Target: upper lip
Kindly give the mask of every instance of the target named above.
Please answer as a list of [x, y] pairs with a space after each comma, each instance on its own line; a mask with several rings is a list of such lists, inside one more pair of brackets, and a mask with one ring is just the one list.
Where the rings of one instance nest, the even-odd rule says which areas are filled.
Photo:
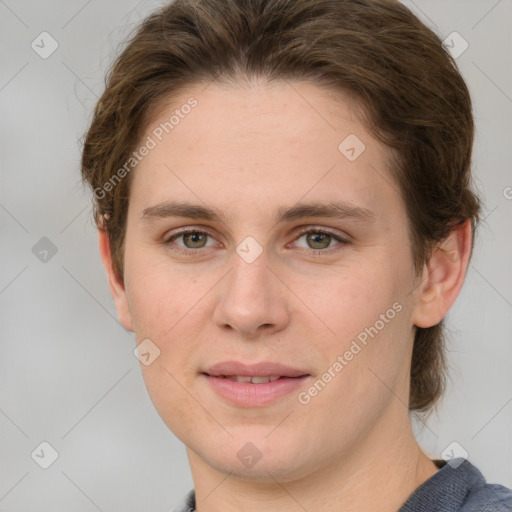
[[238, 376], [261, 377], [269, 376], [292, 377], [299, 377], [310, 374], [299, 369], [273, 362], [262, 362], [254, 364], [246, 364], [235, 361], [228, 361], [215, 364], [207, 369], [204, 373], [210, 376]]

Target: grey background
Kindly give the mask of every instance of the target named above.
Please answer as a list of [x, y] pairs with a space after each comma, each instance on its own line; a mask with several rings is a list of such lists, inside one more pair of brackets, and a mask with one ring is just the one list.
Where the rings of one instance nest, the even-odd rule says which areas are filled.
[[[183, 446], [166, 428], [149, 401], [133, 350], [135, 339], [118, 324], [97, 250], [97, 240], [90, 214], [90, 198], [79, 182], [80, 143], [98, 95], [102, 90], [105, 70], [121, 42], [145, 15], [162, 3], [153, 1], [28, 1], [0, 0], [0, 59], [1, 157], [0, 224], [2, 236], [0, 278], [0, 511], [168, 511], [193, 486]], [[508, 0], [414, 1], [404, 2], [443, 38], [457, 30], [470, 46], [456, 59], [472, 93], [477, 126], [474, 165], [477, 186], [485, 202], [485, 221], [481, 226], [466, 283], [447, 320], [452, 333], [450, 345], [451, 385], [438, 414], [416, 427], [420, 441], [430, 455], [439, 458], [449, 444], [456, 441], [454, 453], [463, 449], [489, 480], [512, 486], [512, 401], [511, 342], [512, 312], [511, 224], [512, 210], [511, 140], [512, 98], [512, 2]], [[48, 469], [41, 469], [30, 454], [44, 441], [49, 442], [60, 455]], [[58, 49], [44, 60], [30, 46], [44, 30], [58, 42]], [[53, 255], [47, 241], [38, 242], [46, 236], [58, 251]]]

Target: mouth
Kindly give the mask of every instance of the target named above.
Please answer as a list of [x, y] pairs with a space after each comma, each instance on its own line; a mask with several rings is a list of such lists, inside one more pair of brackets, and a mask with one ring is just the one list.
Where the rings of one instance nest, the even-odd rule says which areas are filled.
[[278, 363], [266, 362], [249, 365], [232, 361], [217, 364], [200, 373], [207, 381], [210, 387], [219, 397], [233, 405], [246, 408], [266, 406], [291, 393], [303, 384], [311, 375], [305, 371]]
[[263, 384], [269, 382], [273, 382], [282, 378], [286, 378], [288, 377], [274, 376], [241, 376], [237, 375], [235, 376], [216, 376], [214, 377], [227, 379], [235, 382], [239, 382], [255, 384]]
[[[225, 361], [213, 365], [203, 372], [207, 375], [214, 377], [234, 378], [249, 379], [260, 378], [276, 380], [280, 378], [292, 378], [301, 377], [310, 374], [298, 368], [281, 364], [281, 363], [265, 361], [253, 364], [247, 364], [235, 361]], [[246, 380], [243, 382], [249, 382]]]

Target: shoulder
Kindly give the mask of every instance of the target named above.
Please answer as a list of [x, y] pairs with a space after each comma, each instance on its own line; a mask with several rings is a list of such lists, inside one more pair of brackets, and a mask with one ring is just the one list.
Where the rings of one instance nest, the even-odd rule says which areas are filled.
[[497, 484], [484, 484], [484, 485], [470, 492], [467, 497], [460, 511], [461, 512], [512, 512], [512, 490]]
[[512, 512], [512, 491], [501, 485], [487, 483], [481, 472], [473, 465], [464, 459], [453, 459], [447, 463], [443, 461], [433, 461], [440, 469], [414, 492], [398, 512]]
[[460, 512], [512, 512], [512, 491], [506, 487], [498, 484], [493, 484], [487, 483], [481, 472], [473, 465], [466, 460], [461, 466], [462, 471], [459, 474], [457, 478], [462, 488], [466, 487], [466, 494], [460, 508]]

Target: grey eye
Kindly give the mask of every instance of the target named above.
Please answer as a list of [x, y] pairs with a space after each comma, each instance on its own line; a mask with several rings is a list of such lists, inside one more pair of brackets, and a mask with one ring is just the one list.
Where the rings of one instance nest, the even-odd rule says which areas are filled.
[[294, 244], [297, 247], [305, 249], [321, 250], [328, 249], [342, 242], [342, 240], [337, 236], [328, 232], [312, 229], [312, 230], [305, 232], [297, 238]]
[[193, 249], [198, 248], [202, 248], [206, 245], [208, 238], [208, 234], [200, 232], [191, 232], [182, 234], [183, 242], [185, 247]]
[[313, 232], [306, 235], [306, 241], [309, 247], [313, 249], [327, 249], [330, 245], [332, 240], [332, 236], [328, 234], [324, 233], [317, 233]]

